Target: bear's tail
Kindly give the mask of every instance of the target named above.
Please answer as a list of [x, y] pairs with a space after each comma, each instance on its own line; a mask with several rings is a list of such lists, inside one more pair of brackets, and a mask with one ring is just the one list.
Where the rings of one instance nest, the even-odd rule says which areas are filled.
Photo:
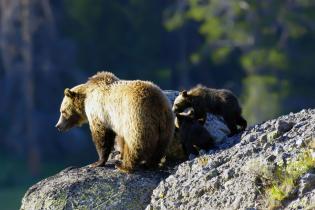
[[239, 132], [241, 132], [245, 130], [247, 126], [247, 121], [240, 115], [237, 119], [237, 125], [241, 126], [240, 127]]

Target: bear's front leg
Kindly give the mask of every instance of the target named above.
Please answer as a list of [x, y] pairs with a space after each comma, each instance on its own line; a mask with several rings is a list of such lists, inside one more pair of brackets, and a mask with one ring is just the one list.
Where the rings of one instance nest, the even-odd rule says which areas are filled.
[[192, 154], [196, 156], [199, 154], [198, 151], [194, 146], [192, 140], [194, 140], [186, 137], [182, 143], [184, 147], [183, 147], [186, 154], [186, 157], [189, 157], [190, 154]]
[[116, 136], [115, 132], [110, 129], [105, 128], [105, 127], [101, 122], [97, 122], [90, 126], [93, 142], [94, 143], [99, 157], [98, 161], [90, 165], [92, 167], [97, 167], [104, 166], [108, 159], [109, 155], [113, 148], [114, 144], [115, 136]]
[[117, 162], [116, 165], [116, 169], [117, 167], [120, 171], [128, 173], [132, 173], [136, 165], [136, 162], [138, 162], [138, 157], [133, 153], [135, 152], [131, 152], [127, 144], [124, 141], [123, 146], [123, 151], [122, 156], [123, 154], [122, 161], [123, 162]]

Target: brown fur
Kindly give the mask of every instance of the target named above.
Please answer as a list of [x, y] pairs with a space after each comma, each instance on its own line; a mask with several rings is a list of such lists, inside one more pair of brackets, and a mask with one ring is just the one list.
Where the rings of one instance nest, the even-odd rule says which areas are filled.
[[116, 139], [117, 146], [117, 150], [120, 154], [120, 158], [122, 161], [123, 157], [124, 153], [123, 155], [124, 147], [125, 143], [123, 137], [117, 136]]
[[[198, 85], [190, 90], [181, 92], [179, 96], [175, 100], [173, 107], [173, 112], [179, 113], [185, 110], [186, 108], [191, 107], [194, 109], [196, 119], [206, 119], [206, 115], [208, 112], [213, 114], [222, 116], [227, 124], [231, 132], [231, 135], [238, 133], [245, 130], [247, 126], [246, 120], [241, 116], [242, 110], [240, 106], [236, 96], [230, 91], [225, 89], [213, 89]], [[236, 128], [239, 124], [240, 129]]]
[[106, 72], [102, 71], [104, 72], [99, 72], [88, 79], [88, 80], [87, 84], [96, 85], [96, 86], [105, 87], [105, 86], [113, 84], [115, 82], [119, 81], [119, 78], [114, 75], [114, 74], [110, 72]]
[[184, 150], [183, 146], [181, 142], [180, 133], [179, 135], [178, 129], [175, 129], [174, 137], [170, 143], [167, 149], [166, 154], [166, 161], [169, 161], [174, 162], [187, 160], [187, 156]]
[[60, 130], [66, 130], [78, 124], [79, 122], [74, 122], [70, 123], [63, 113], [67, 113], [68, 116], [79, 116], [80, 124], [84, 122], [89, 122], [93, 140], [99, 156], [99, 160], [91, 166], [101, 166], [105, 164], [113, 147], [115, 139], [119, 145], [123, 148], [122, 157], [122, 164], [117, 166], [122, 170], [130, 172], [141, 162], [145, 162], [147, 166], [152, 167], [157, 166], [162, 157], [169, 142], [173, 136], [174, 128], [174, 119], [168, 99], [157, 86], [150, 82], [136, 80], [132, 81], [119, 80], [116, 76], [108, 72], [101, 72], [89, 78], [86, 84], [77, 86], [67, 91], [61, 106], [61, 115], [59, 121], [56, 126]]

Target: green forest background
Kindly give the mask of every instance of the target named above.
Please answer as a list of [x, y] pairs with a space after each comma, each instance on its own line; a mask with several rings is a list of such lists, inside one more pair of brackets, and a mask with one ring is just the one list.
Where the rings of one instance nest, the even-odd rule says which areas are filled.
[[231, 89], [238, 95], [242, 104], [245, 118], [253, 125], [286, 113], [299, 111], [304, 108], [313, 108], [315, 104], [314, 80], [315, 52], [315, 2], [311, 0], [266, 0], [262, 1], [244, 0], [162, 0], [156, 1], [134, 0], [53, 0], [0, 0], [0, 87], [2, 95], [0, 102], [0, 197], [1, 209], [17, 209], [27, 188], [38, 180], [53, 174], [70, 165], [82, 166], [95, 160], [96, 156], [87, 127], [76, 129], [65, 134], [59, 134], [54, 127], [59, 115], [59, 106], [63, 96], [63, 89], [85, 81], [90, 76], [101, 70], [113, 71], [121, 79], [140, 79], [153, 81], [163, 89], [186, 89], [200, 83], [210, 87]]

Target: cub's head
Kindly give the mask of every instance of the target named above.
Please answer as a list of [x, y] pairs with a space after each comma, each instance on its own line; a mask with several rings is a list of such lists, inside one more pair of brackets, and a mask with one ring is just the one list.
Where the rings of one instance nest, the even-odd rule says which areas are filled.
[[192, 106], [192, 103], [191, 98], [186, 90], [182, 91], [181, 91], [177, 97], [176, 97], [172, 108], [173, 112], [177, 113], [181, 113], [182, 112], [187, 108]]
[[175, 124], [175, 128], [179, 129], [183, 124], [189, 125], [193, 125], [193, 124], [197, 123], [201, 125], [204, 125], [205, 121], [205, 119], [195, 119], [194, 109], [190, 109], [188, 112], [176, 113]]
[[87, 120], [84, 109], [85, 92], [85, 88], [84, 85], [78, 85], [71, 89], [67, 88], [64, 91], [64, 96], [60, 109], [60, 117], [56, 125], [54, 126], [60, 131], [66, 131], [75, 126], [79, 126], [86, 122]]

